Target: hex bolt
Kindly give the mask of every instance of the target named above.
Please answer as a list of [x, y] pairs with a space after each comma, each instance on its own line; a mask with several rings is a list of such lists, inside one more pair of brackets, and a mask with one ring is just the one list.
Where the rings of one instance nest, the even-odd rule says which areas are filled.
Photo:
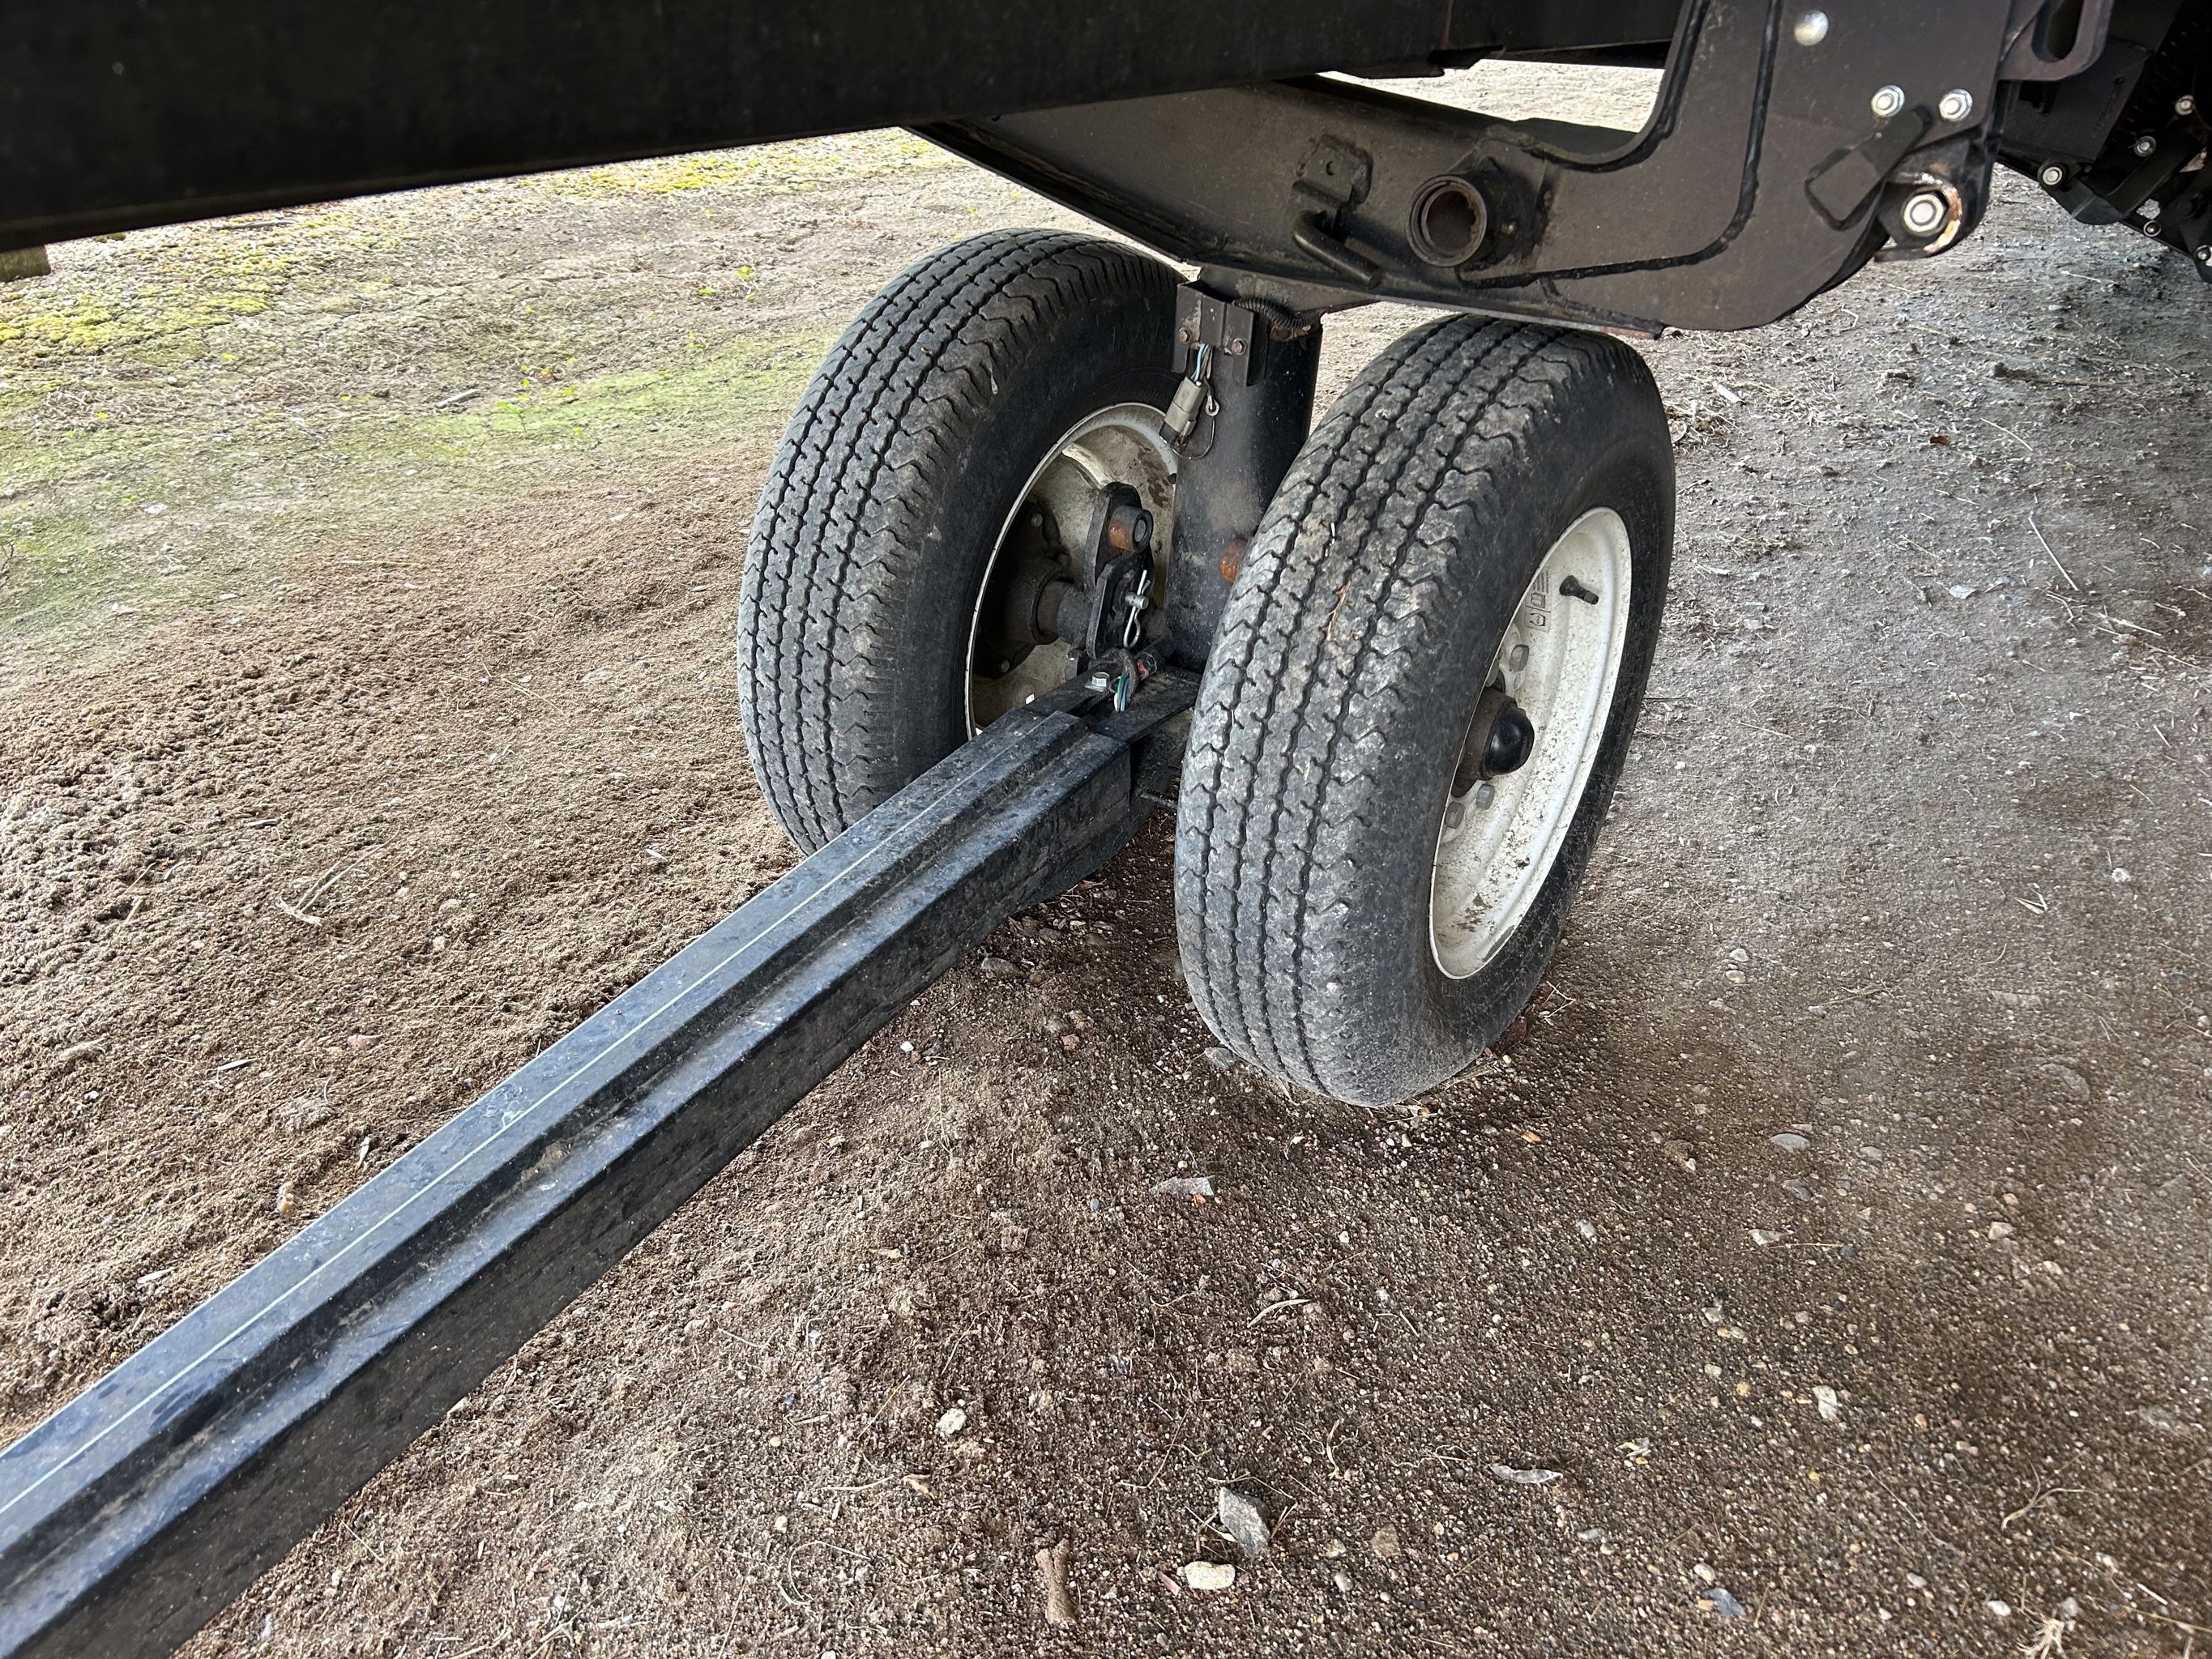
[[1819, 45], [1827, 35], [1830, 21], [1825, 12], [1811, 9], [1799, 17], [1793, 28], [1794, 38], [1800, 46], [1808, 47]]
[[1948, 216], [1948, 204], [1940, 193], [1929, 190], [1913, 194], [1904, 204], [1900, 216], [1904, 227], [1914, 235], [1924, 238], [1931, 236], [1941, 228]]
[[2174, 112], [2176, 115], [2185, 117], [2194, 113], [2197, 107], [2196, 100], [2192, 94], [2182, 94], [2174, 103]]
[[2148, 157], [2155, 150], [2157, 142], [2154, 137], [2146, 134], [2136, 140], [2132, 147], [2134, 155]]
[[1905, 96], [1902, 88], [1893, 84], [1882, 87], [1875, 93], [1870, 101], [1872, 111], [1876, 117], [1886, 120], [1899, 112], [1905, 106]]
[[2045, 166], [2039, 171], [2039, 177], [2040, 182], [2048, 188], [2056, 189], [2062, 187], [2066, 182], [2067, 175], [2065, 168], [2059, 164], [2052, 163]]
[[1965, 88], [1954, 88], [1946, 93], [1939, 102], [1938, 113], [1946, 123], [1961, 123], [1970, 118], [1975, 110], [1975, 100], [1972, 94]]

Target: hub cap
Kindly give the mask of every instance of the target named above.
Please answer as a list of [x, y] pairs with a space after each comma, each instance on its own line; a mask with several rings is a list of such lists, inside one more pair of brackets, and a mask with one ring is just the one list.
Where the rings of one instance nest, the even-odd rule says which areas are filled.
[[[1439, 826], [1431, 890], [1431, 942], [1436, 962], [1449, 978], [1468, 978], [1487, 965], [1516, 930], [1548, 876], [1588, 783], [1613, 697], [1628, 627], [1632, 558], [1626, 525], [1613, 511], [1601, 507], [1583, 515], [1555, 542], [1521, 599], [1481, 682], [1485, 687]], [[1517, 709], [1534, 734], [1522, 732], [1510, 718]]]

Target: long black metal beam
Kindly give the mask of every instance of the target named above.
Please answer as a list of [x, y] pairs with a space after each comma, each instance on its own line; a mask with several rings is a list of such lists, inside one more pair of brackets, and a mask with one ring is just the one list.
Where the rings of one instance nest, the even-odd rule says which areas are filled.
[[163, 1655], [200, 1626], [753, 1140], [914, 995], [1012, 913], [1065, 888], [1121, 847], [1147, 811], [1139, 780], [1176, 742], [1172, 720], [1195, 690], [1192, 676], [1163, 670], [1125, 712], [1088, 720], [1040, 704], [1010, 714], [566, 1036], [0, 1454], [0, 1654], [12, 1659]]
[[1677, 0], [1278, 0], [1261, 6], [1193, 6], [1182, 0], [17, 0], [0, 27], [0, 250], [140, 226], [422, 185], [790, 137], [1247, 82], [1330, 70], [1466, 61], [1484, 52], [1662, 40], [1672, 34]]
[[[1990, 158], [1986, 137], [2014, 0], [1887, 0], [1821, 11], [1790, 0], [1689, 0], [1649, 125], [1637, 133], [1499, 118], [1334, 80], [1314, 78], [926, 125], [925, 136], [1182, 260], [1260, 274], [1295, 287], [1638, 330], [1745, 328], [1771, 322], [1856, 269], [1884, 238], [1883, 214], [1903, 189], [1935, 190], [1950, 206], [1929, 251], [1952, 245], [1978, 214]], [[1464, 229], [1470, 210], [1475, 225], [1464, 247], [1439, 247], [1456, 212]]]

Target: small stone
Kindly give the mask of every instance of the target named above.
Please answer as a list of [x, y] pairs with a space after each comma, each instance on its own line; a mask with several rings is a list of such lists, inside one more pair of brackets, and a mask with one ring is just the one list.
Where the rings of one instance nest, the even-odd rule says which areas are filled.
[[1702, 1591], [1697, 1598], [1697, 1607], [1719, 1618], [1731, 1620], [1742, 1616], [1746, 1611], [1741, 1603], [1725, 1588], [1714, 1584]]
[[1020, 977], [1022, 971], [1015, 963], [1001, 957], [986, 955], [979, 964], [981, 974], [989, 978], [1009, 981]]
[[1187, 1199], [1194, 1202], [1201, 1202], [1212, 1200], [1215, 1197], [1214, 1185], [1209, 1176], [1167, 1178], [1153, 1183], [1149, 1191], [1155, 1196]]
[[937, 1421], [936, 1431], [940, 1437], [949, 1440], [962, 1431], [967, 1425], [969, 1419], [968, 1414], [963, 1408], [956, 1406], [945, 1412]]
[[1664, 1156], [1689, 1173], [1696, 1173], [1697, 1164], [1692, 1144], [1686, 1140], [1674, 1139], [1664, 1142], [1661, 1149]]
[[1814, 1202], [1815, 1195], [1808, 1182], [1797, 1178], [1786, 1178], [1779, 1183], [1783, 1189], [1801, 1201], [1808, 1203]]
[[1833, 1388], [1824, 1385], [1815, 1385], [1810, 1390], [1820, 1414], [1824, 1421], [1831, 1423], [1841, 1422], [1844, 1413], [1837, 1392]]
[[1224, 1591], [1233, 1587], [1237, 1575], [1235, 1567], [1230, 1565], [1201, 1560], [1188, 1562], [1182, 1570], [1182, 1577], [1191, 1591], [1208, 1593]]
[[1884, 1155], [1881, 1148], [1871, 1146], [1864, 1146], [1860, 1150], [1860, 1155], [1863, 1159], [1871, 1164], [1879, 1164], [1883, 1160]]
[[1784, 1131], [1769, 1135], [1770, 1144], [1783, 1151], [1795, 1153], [1809, 1151], [1812, 1143], [1808, 1138], [1795, 1132]]
[[1256, 1557], [1267, 1553], [1272, 1544], [1271, 1528], [1258, 1506], [1243, 1494], [1224, 1486], [1217, 1492], [1217, 1514], [1223, 1528], [1249, 1557]]
[[1374, 1555], [1380, 1560], [1389, 1561], [1398, 1559], [1401, 1553], [1400, 1536], [1395, 1527], [1385, 1526], [1376, 1532], [1370, 1543]]
[[2124, 867], [2115, 867], [2111, 872], [2111, 880], [2116, 884], [2128, 884], [2134, 879], [2130, 872]]
[[1998, 1241], [2013, 1236], [2016, 1231], [2011, 1224], [2002, 1221], [1992, 1221], [1987, 1229], [1987, 1237], [1992, 1241]]
[[1576, 1233], [1586, 1242], [1595, 1242], [1598, 1236], [1597, 1230], [1593, 1223], [1587, 1219], [1579, 1219], [1574, 1224]]
[[1985, 1607], [1993, 1616], [2001, 1620], [2008, 1619], [2014, 1610], [2009, 1604], [2000, 1599], [1991, 1598], [1984, 1601]]
[[2135, 1414], [2147, 1426], [2161, 1432], [2178, 1433], [2183, 1432], [2186, 1425], [2176, 1413], [2166, 1407], [2154, 1405], [2138, 1409]]
[[1237, 1056], [1225, 1047], [1212, 1046], [1204, 1050], [1205, 1059], [1218, 1070], [1226, 1073], [1234, 1072], [1241, 1063]]
[[1488, 1472], [1495, 1478], [1509, 1484], [1529, 1486], [1547, 1485], [1565, 1478], [1560, 1472], [1545, 1468], [1516, 1468], [1499, 1463], [1490, 1465]]
[[1783, 1240], [1783, 1234], [1768, 1230], [1755, 1227], [1749, 1229], [1752, 1243], [1758, 1247], [1764, 1248], [1780, 1243]]

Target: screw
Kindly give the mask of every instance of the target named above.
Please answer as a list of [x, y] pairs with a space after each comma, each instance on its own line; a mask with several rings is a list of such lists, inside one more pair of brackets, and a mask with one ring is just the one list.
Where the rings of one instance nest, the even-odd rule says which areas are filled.
[[2176, 100], [2173, 112], [2179, 116], [2187, 116], [2194, 113], [2197, 106], [2195, 98], [2191, 94], [2184, 94]]
[[2056, 189], [2063, 185], [2067, 176], [2065, 167], [2053, 162], [2043, 167], [2039, 173], [2039, 181], [2046, 187]]
[[2156, 140], [2153, 136], [2144, 135], [2137, 139], [2132, 147], [2134, 154], [2139, 156], [2149, 156], [2156, 148]]
[[1817, 9], [1806, 11], [1797, 21], [1793, 30], [1794, 38], [1800, 46], [1809, 47], [1820, 44], [1828, 33], [1829, 21], [1826, 14]]
[[1943, 95], [1939, 103], [1938, 112], [1944, 121], [1953, 123], [1965, 122], [1972, 115], [1975, 106], [1974, 96], [1965, 88], [1954, 88]]
[[1887, 119], [1899, 113], [1905, 106], [1905, 94], [1902, 88], [1893, 84], [1885, 86], [1877, 90], [1870, 100], [1873, 112], [1880, 118]]
[[1941, 227], [1948, 216], [1948, 204], [1942, 195], [1934, 191], [1921, 191], [1909, 198], [1904, 205], [1900, 216], [1906, 229], [1915, 235], [1924, 238], [1934, 234]]

